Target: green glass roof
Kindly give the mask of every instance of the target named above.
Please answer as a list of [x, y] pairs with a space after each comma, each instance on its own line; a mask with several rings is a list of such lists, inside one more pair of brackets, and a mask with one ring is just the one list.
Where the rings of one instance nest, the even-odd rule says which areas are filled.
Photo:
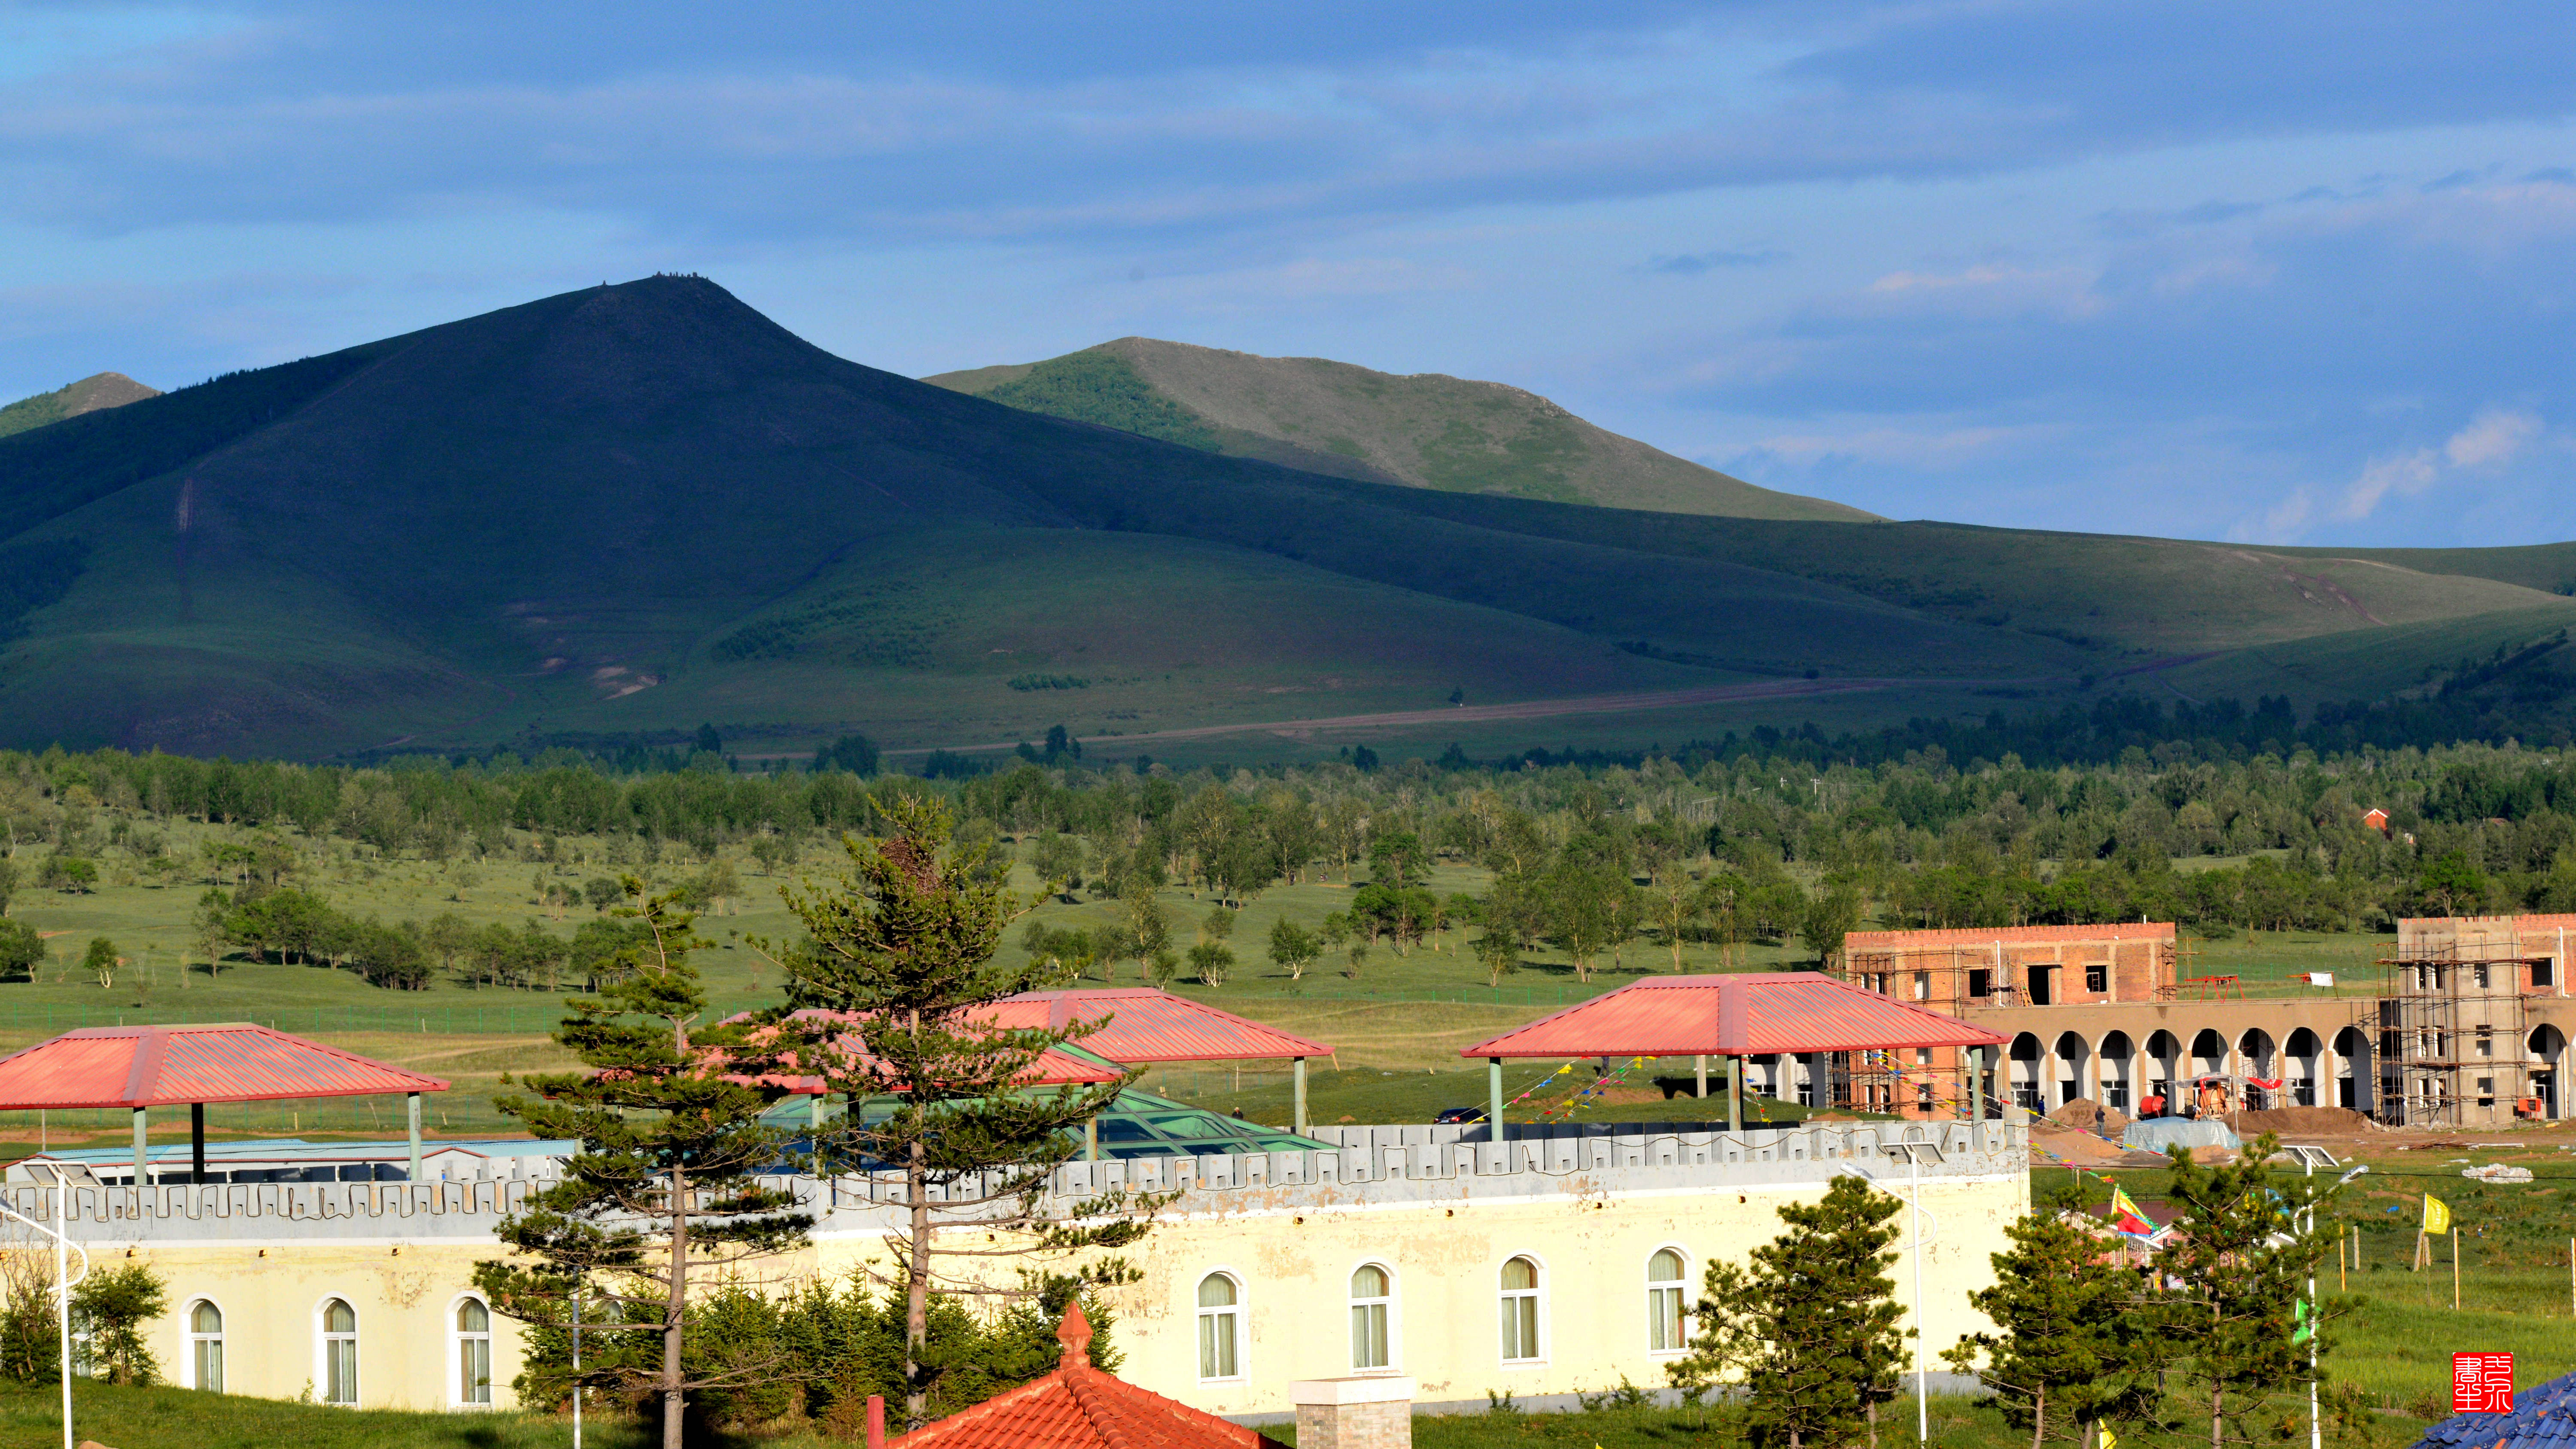
[[[1106, 1158], [1180, 1155], [1237, 1155], [1271, 1151], [1330, 1150], [1330, 1144], [1297, 1135], [1286, 1128], [1261, 1124], [1130, 1088], [1119, 1093], [1112, 1106], [1096, 1119], [1100, 1154]], [[798, 1131], [812, 1124], [810, 1099], [800, 1097], [783, 1100], [764, 1114], [764, 1123], [783, 1130]], [[843, 1103], [829, 1101], [823, 1109], [826, 1122], [843, 1115]], [[863, 1120], [886, 1109], [872, 1102], [873, 1111], [863, 1110]]]

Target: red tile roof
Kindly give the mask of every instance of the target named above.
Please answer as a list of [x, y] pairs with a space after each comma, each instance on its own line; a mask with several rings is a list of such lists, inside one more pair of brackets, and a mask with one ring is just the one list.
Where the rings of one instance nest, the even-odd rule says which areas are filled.
[[77, 1029], [0, 1059], [0, 1110], [82, 1107], [132, 1107], [445, 1091], [450, 1083], [252, 1023]]
[[1264, 1435], [1122, 1381], [1090, 1365], [1087, 1349], [1093, 1333], [1077, 1302], [1069, 1307], [1056, 1335], [1065, 1347], [1057, 1371], [889, 1441], [890, 1449], [1127, 1449], [1283, 1449]]
[[1110, 1018], [1102, 1028], [1074, 1040], [1081, 1048], [1122, 1064], [1331, 1056], [1333, 1048], [1156, 988], [1134, 987], [1029, 992], [1003, 1000], [982, 1015], [1006, 1027], [1060, 1030], [1076, 1022]]
[[1762, 1055], [1914, 1047], [2001, 1045], [2009, 1039], [1952, 1017], [1811, 972], [1663, 977], [1639, 981], [1461, 1051], [1463, 1057], [1581, 1058], [1607, 1056]]
[[[1123, 1074], [1120, 1070], [1087, 1060], [1071, 1052], [1050, 1048], [1038, 1056], [1017, 1080], [1023, 1086], [1050, 1086], [1103, 1083], [1118, 1080]], [[793, 1092], [808, 1093], [824, 1091], [822, 1077], [787, 1073], [756, 1078], [745, 1076], [735, 1080], [782, 1086]], [[835, 1039], [835, 1048], [850, 1055], [848, 1065], [854, 1071], [871, 1061], [855, 1032]], [[808, 1008], [791, 1013], [790, 1019], [804, 1021], [829, 1020], [857, 1022], [857, 1014]], [[781, 1053], [793, 1067], [794, 1051]]]

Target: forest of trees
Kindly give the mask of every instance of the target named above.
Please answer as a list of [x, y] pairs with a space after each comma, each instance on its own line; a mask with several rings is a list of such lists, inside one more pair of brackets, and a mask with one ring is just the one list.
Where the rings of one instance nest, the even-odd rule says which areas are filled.
[[[418, 987], [439, 970], [471, 983], [552, 988], [615, 954], [602, 919], [565, 934], [435, 921], [405, 930], [346, 920], [293, 880], [298, 853], [324, 841], [353, 856], [539, 864], [536, 889], [556, 920], [606, 886], [608, 868], [651, 863], [712, 901], [742, 892], [731, 861], [775, 869], [844, 831], [867, 833], [896, 795], [943, 795], [971, 840], [1076, 894], [1125, 902], [1177, 885], [1236, 906], [1273, 885], [1325, 872], [1359, 886], [1318, 938], [1272, 942], [1274, 957], [1297, 970], [1330, 952], [1405, 951], [1426, 935], [1473, 922], [1496, 975], [1544, 942], [1587, 973], [1600, 960], [1697, 941], [1793, 940], [1822, 955], [1855, 926], [1971, 927], [2173, 918], [2209, 936], [2250, 929], [2386, 931], [2397, 915], [2576, 910], [2576, 760], [2557, 750], [2483, 744], [2325, 754], [2294, 744], [2284, 754], [2218, 738], [2123, 745], [2104, 762], [2037, 766], [2014, 752], [1958, 759], [1937, 742], [1878, 762], [1826, 756], [1818, 735], [1753, 738], [1621, 762], [1490, 767], [1421, 760], [1183, 771], [1082, 757], [1056, 740], [984, 772], [937, 780], [846, 769], [878, 763], [874, 746], [847, 740], [799, 766], [750, 773], [703, 749], [681, 769], [621, 774], [577, 755], [403, 760], [368, 768], [117, 753], [0, 754], [0, 890], [90, 890], [99, 880], [209, 881], [197, 919], [208, 949], [334, 961], [388, 987]], [[1168, 928], [1079, 943], [1082, 956], [1167, 955]], [[1475, 895], [1429, 888], [1438, 863], [1473, 862], [1491, 873]], [[196, 850], [178, 851], [157, 823], [181, 816], [229, 828]], [[2231, 718], [2294, 733], [2296, 719], [2269, 703]], [[1233, 961], [1220, 930], [1202, 936], [1203, 972]]]

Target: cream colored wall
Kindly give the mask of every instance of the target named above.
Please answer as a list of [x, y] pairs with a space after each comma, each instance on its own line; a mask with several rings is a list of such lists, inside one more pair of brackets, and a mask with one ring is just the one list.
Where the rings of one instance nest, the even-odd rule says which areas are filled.
[[[1483, 1402], [1489, 1390], [1529, 1398], [1615, 1387], [1623, 1376], [1641, 1387], [1662, 1388], [1666, 1357], [1650, 1353], [1645, 1293], [1647, 1260], [1659, 1247], [1676, 1247], [1686, 1255], [1686, 1302], [1695, 1298], [1710, 1254], [1736, 1261], [1783, 1231], [1778, 1206], [1822, 1197], [1823, 1184], [1649, 1194], [1311, 1209], [1167, 1219], [1126, 1256], [1144, 1278], [1113, 1293], [1122, 1378], [1213, 1413], [1266, 1414], [1288, 1411], [1290, 1381], [1350, 1376], [1348, 1283], [1356, 1267], [1373, 1261], [1391, 1270], [1396, 1282], [1390, 1372], [1418, 1378], [1417, 1403]], [[1989, 1255], [2003, 1245], [2002, 1228], [2027, 1207], [2027, 1177], [2016, 1174], [1925, 1185], [1923, 1207], [1939, 1234], [1924, 1256], [1924, 1297], [1932, 1355], [1986, 1323], [1965, 1304], [1965, 1293], [1992, 1280]], [[1241, 1380], [1206, 1384], [1197, 1377], [1197, 1286], [1206, 1273], [1230, 1271], [1242, 1284]], [[1543, 1362], [1505, 1367], [1501, 1361], [1499, 1273], [1518, 1254], [1541, 1265]], [[853, 1235], [821, 1241], [812, 1261], [834, 1276], [884, 1251], [882, 1237]], [[1896, 1269], [1898, 1302], [1912, 1302], [1910, 1263]]]
[[[186, 1324], [189, 1307], [201, 1298], [213, 1300], [225, 1313], [225, 1392], [284, 1399], [324, 1393], [319, 1347], [321, 1305], [330, 1297], [343, 1297], [358, 1314], [359, 1406], [373, 1408], [443, 1409], [455, 1407], [461, 1383], [453, 1332], [455, 1301], [469, 1291], [474, 1262], [496, 1255], [495, 1243], [357, 1243], [284, 1239], [272, 1242], [141, 1245], [132, 1253], [167, 1283], [171, 1313], [151, 1328], [151, 1346], [170, 1382], [186, 1384], [191, 1359]], [[516, 1401], [509, 1385], [519, 1370], [519, 1326], [493, 1314], [493, 1404], [504, 1407]], [[100, 1257], [102, 1268], [126, 1261], [119, 1249]]]
[[[1144, 1276], [1113, 1294], [1122, 1378], [1217, 1414], [1284, 1414], [1291, 1380], [1349, 1376], [1348, 1278], [1362, 1262], [1381, 1263], [1396, 1279], [1391, 1372], [1417, 1378], [1419, 1403], [1482, 1403], [1488, 1390], [1528, 1399], [1617, 1386], [1663, 1387], [1663, 1358], [1648, 1350], [1645, 1264], [1663, 1246], [1685, 1254], [1687, 1298], [1694, 1298], [1710, 1255], [1736, 1261], [1783, 1230], [1777, 1207], [1822, 1196], [1823, 1183], [1588, 1195], [1572, 1177], [1562, 1196], [1302, 1206], [1167, 1218], [1125, 1256]], [[151, 1328], [152, 1347], [173, 1382], [185, 1382], [189, 1357], [184, 1315], [197, 1298], [212, 1298], [226, 1313], [226, 1391], [285, 1399], [322, 1395], [319, 1309], [326, 1297], [346, 1297], [359, 1316], [361, 1405], [426, 1409], [458, 1407], [453, 1306], [469, 1288], [473, 1264], [496, 1253], [491, 1241], [409, 1242], [283, 1239], [145, 1244], [133, 1252], [167, 1282], [172, 1314]], [[1934, 1354], [1984, 1322], [1965, 1305], [1965, 1293], [1992, 1280], [1988, 1258], [2028, 1199], [2025, 1173], [1927, 1181], [1922, 1201], [1938, 1232], [1924, 1256], [1927, 1347]], [[1228, 1270], [1242, 1283], [1241, 1378], [1205, 1384], [1197, 1376], [1196, 1286], [1209, 1271]], [[1515, 1254], [1541, 1265], [1543, 1361], [1507, 1367], [1500, 1361], [1499, 1272]], [[836, 1279], [887, 1250], [880, 1230], [826, 1231], [811, 1249], [752, 1271], [777, 1287], [820, 1272]], [[520, 1326], [493, 1315], [494, 1404], [507, 1407], [519, 1365]], [[1895, 1267], [1898, 1302], [1912, 1303], [1910, 1262]], [[119, 1261], [123, 1250], [100, 1243], [102, 1265]], [[1902, 1197], [1904, 1183], [1884, 1164], [1877, 1169]]]

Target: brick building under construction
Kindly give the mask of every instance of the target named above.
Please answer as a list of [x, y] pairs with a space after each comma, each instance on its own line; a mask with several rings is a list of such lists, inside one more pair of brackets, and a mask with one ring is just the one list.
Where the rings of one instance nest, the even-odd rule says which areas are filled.
[[2041, 1114], [2082, 1097], [2133, 1116], [2149, 1096], [2175, 1100], [2212, 1085], [2230, 1106], [2320, 1105], [2353, 1108], [2395, 1125], [2469, 1127], [2566, 1118], [2566, 1044], [2576, 1013], [2567, 989], [2569, 937], [2576, 915], [2406, 919], [2376, 982], [2287, 986], [2295, 994], [2257, 995], [2232, 978], [2193, 975], [2171, 922], [1849, 933], [1839, 974], [1856, 984], [1963, 1018], [2012, 1038], [2000, 1060], [1968, 1061], [1969, 1053], [1859, 1054], [1824, 1062], [1751, 1064], [1753, 1082], [1773, 1095], [1917, 1117], [1950, 1117], [1969, 1099], [1968, 1071], [1984, 1071], [1987, 1099]]

